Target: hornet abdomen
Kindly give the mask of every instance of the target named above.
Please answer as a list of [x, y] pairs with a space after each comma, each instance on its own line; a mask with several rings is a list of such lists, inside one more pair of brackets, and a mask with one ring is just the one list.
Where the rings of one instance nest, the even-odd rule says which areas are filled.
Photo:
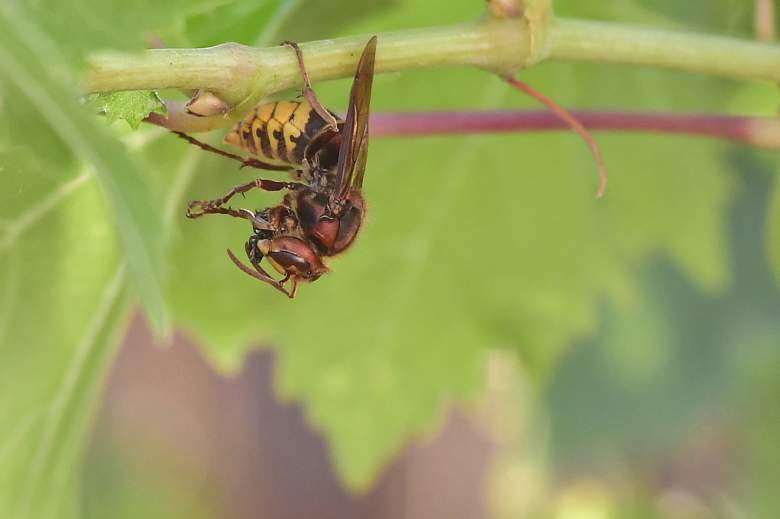
[[225, 138], [225, 142], [236, 146], [258, 157], [263, 161], [275, 165], [288, 165], [293, 169], [301, 169], [306, 148], [311, 141], [328, 123], [318, 115], [307, 100], [299, 101], [280, 101], [259, 105], [231, 130]]

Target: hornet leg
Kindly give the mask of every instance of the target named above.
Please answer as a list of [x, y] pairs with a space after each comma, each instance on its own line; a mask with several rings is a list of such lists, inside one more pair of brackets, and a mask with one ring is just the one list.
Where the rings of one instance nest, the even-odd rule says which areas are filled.
[[257, 179], [249, 183], [240, 185], [235, 187], [224, 196], [220, 198], [211, 200], [198, 200], [192, 201], [188, 204], [187, 215], [188, 218], [198, 218], [207, 214], [227, 214], [238, 217], [246, 218], [247, 216], [240, 212], [232, 209], [223, 207], [231, 198], [237, 194], [243, 194], [255, 188], [259, 188], [266, 191], [279, 191], [284, 189], [295, 190], [302, 188], [305, 185], [294, 182], [283, 182], [265, 179]]
[[210, 145], [182, 132], [172, 130], [173, 133], [190, 143], [206, 151], [241, 162], [241, 168], [246, 167], [251, 167], [259, 169], [281, 171], [288, 171], [291, 167], [269, 164], [261, 161], [252, 157], [246, 158], [240, 156], [220, 149]]
[[281, 44], [286, 45], [291, 47], [295, 51], [301, 73], [303, 77], [304, 84], [303, 93], [306, 98], [317, 113], [333, 130], [337, 130], [337, 122], [335, 118], [318, 100], [312, 88], [310, 79], [305, 67], [302, 52], [297, 43], [289, 41], [286, 41]]

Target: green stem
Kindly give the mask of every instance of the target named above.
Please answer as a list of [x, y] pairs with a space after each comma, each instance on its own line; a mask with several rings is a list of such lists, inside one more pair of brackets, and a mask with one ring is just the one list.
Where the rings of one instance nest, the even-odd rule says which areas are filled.
[[620, 24], [574, 20], [556, 19], [550, 29], [550, 57], [557, 60], [582, 61], [649, 66], [679, 70], [694, 73], [740, 79], [768, 80], [780, 83], [780, 46], [766, 43], [719, 36], [644, 28]]
[[[739, 79], [767, 80], [780, 83], [780, 45], [710, 35], [650, 29], [617, 23], [594, 22], [557, 18], [548, 23], [529, 26], [527, 19], [493, 19], [459, 25], [393, 32], [380, 34], [376, 72], [389, 72], [445, 65], [474, 66], [504, 75], [544, 60], [584, 61], [658, 67]], [[210, 90], [234, 105], [253, 103], [270, 94], [300, 85], [300, 77], [293, 53], [285, 47], [254, 48], [236, 44], [226, 44], [206, 49], [153, 49], [139, 55], [103, 54], [92, 57], [89, 72], [83, 86], [86, 91], [105, 91], [173, 88]], [[348, 77], [354, 74], [355, 61], [366, 41], [366, 36], [349, 37], [301, 44], [312, 80], [320, 80]]]
[[[133, 56], [113, 53], [96, 55], [90, 60], [90, 70], [83, 87], [89, 92], [173, 88], [180, 89], [207, 89], [234, 104], [256, 100], [282, 90], [300, 86], [301, 78], [294, 54], [289, 48], [281, 46], [257, 48], [231, 43], [204, 49], [155, 49]], [[470, 65], [503, 72], [520, 68], [528, 52], [528, 29], [525, 20], [489, 20], [482, 22], [381, 34], [377, 57], [376, 72], [390, 72], [441, 65]], [[353, 76], [357, 59], [367, 40], [368, 36], [352, 36], [338, 39], [301, 43], [308, 71], [314, 81]]]

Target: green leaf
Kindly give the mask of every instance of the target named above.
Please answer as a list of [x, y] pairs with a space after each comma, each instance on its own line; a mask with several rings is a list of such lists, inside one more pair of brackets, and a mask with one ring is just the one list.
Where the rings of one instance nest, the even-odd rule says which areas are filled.
[[[327, 437], [340, 475], [353, 488], [365, 489], [390, 457], [414, 434], [431, 427], [448, 402], [472, 398], [481, 386], [485, 355], [498, 346], [518, 351], [535, 377], [545, 379], [574, 339], [595, 333], [602, 302], [631, 296], [639, 267], [650, 258], [666, 257], [704, 291], [721, 291], [728, 283], [728, 258], [724, 245], [725, 212], [733, 189], [723, 157], [730, 146], [690, 138], [598, 135], [612, 178], [605, 199], [595, 201], [596, 167], [585, 145], [572, 133], [483, 137], [375, 140], [371, 145], [365, 187], [369, 215], [357, 243], [342, 257], [331, 260], [332, 272], [311, 286], [301, 286], [297, 300], [289, 301], [239, 271], [226, 259], [224, 248], [240, 251], [252, 231], [245, 222], [217, 216], [183, 224], [171, 250], [172, 279], [170, 301], [177, 321], [202, 342], [209, 355], [225, 369], [235, 369], [253, 344], [275, 344], [278, 349], [277, 385], [283, 396], [303, 401], [312, 424]], [[587, 65], [551, 64], [526, 72], [523, 78], [565, 106], [717, 111], [739, 87], [716, 80], [655, 71]], [[377, 76], [372, 107], [376, 111], [537, 107], [536, 103], [480, 71], [448, 69]], [[407, 26], [410, 18], [420, 26], [452, 22], [480, 15], [482, 6], [465, 1], [441, 6], [410, 2], [347, 29], [351, 33], [373, 33]], [[187, 195], [192, 199], [211, 198], [250, 178], [252, 173], [210, 156], [204, 157]], [[337, 111], [344, 108], [350, 81], [314, 85], [320, 99]], [[278, 203], [278, 195], [253, 193], [240, 203], [251, 210]], [[566, 15], [576, 15], [581, 3], [567, 3]]]
[[141, 122], [152, 112], [166, 113], [166, 108], [156, 91], [127, 91], [125, 92], [117, 92], [92, 94], [87, 97], [88, 104], [99, 112], [105, 115], [109, 123], [124, 119], [132, 129], [137, 129]]
[[[83, 170], [61, 185], [19, 190], [17, 197], [26, 200], [25, 209], [3, 221], [0, 244], [0, 350], [3, 354], [0, 375], [0, 516], [22, 518], [73, 517], [77, 495], [71, 475], [78, 473], [82, 440], [89, 429], [101, 382], [126, 320], [128, 307], [123, 263], [110, 221], [110, 214], [92, 174]], [[25, 170], [3, 170], [4, 187], [23, 186]]]
[[[780, 477], [780, 449], [777, 439], [780, 434], [780, 412], [776, 404], [777, 396], [780, 392], [780, 365], [777, 355], [767, 354], [765, 363], [757, 363], [752, 372], [746, 373], [747, 388], [741, 402], [745, 421], [745, 442], [747, 453], [745, 457], [745, 467], [740, 471], [742, 492], [747, 496], [748, 509], [751, 517], [774, 517], [780, 514], [780, 498], [776, 490], [776, 483]], [[776, 350], [776, 332], [767, 342], [767, 353]]]
[[[775, 178], [773, 185], [769, 208], [767, 216], [766, 239], [767, 252], [775, 278], [780, 285], [780, 178]], [[780, 172], [780, 167], [777, 171]]]
[[[83, 50], [125, 44], [143, 47], [144, 31], [96, 12], [80, 11], [85, 2], [0, 2], [0, 353], [0, 518], [78, 517], [81, 455], [105, 376], [131, 309], [130, 285], [139, 294], [158, 330], [166, 327], [165, 307], [161, 294], [163, 225], [150, 186], [159, 187], [160, 201], [165, 199], [156, 164], [142, 164], [103, 122], [78, 102], [77, 71], [69, 65], [79, 61]], [[141, 26], [146, 18], [156, 27], [177, 25], [176, 15], [163, 21], [139, 12], [137, 20]], [[119, 13], [129, 13], [134, 7], [123, 1]], [[192, 1], [184, 12], [190, 12], [201, 3]]]
[[[310, 2], [303, 0], [239, 0], [218, 7], [214, 12], [196, 13], [186, 19], [186, 30], [182, 35], [181, 41], [176, 42], [177, 46], [188, 46], [207, 47], [230, 41], [251, 45], [271, 45], [277, 42], [268, 39], [278, 37], [276, 31], [279, 25], [292, 18], [296, 18]], [[265, 23], [257, 23], [260, 19]]]
[[[600, 466], [621, 467], [639, 475], [635, 482], [646, 481], [648, 474], [668, 473], [668, 467], [691, 459], [722, 460], [729, 469], [729, 479], [716, 484], [719, 493], [730, 493], [733, 506], [743, 509], [749, 517], [773, 517], [780, 502], [772, 489], [778, 475], [777, 406], [769, 402], [776, 398], [780, 355], [778, 348], [780, 293], [770, 281], [771, 274], [761, 252], [770, 175], [763, 154], [744, 148], [731, 154], [743, 184], [730, 207], [729, 248], [733, 257], [733, 282], [725, 292], [704, 295], [661, 260], [644, 269], [636, 293], [605, 309], [602, 332], [591, 340], [581, 341], [562, 363], [546, 392], [544, 409], [550, 417], [551, 463], [559, 474], [570, 474], [574, 467]], [[736, 438], [732, 448], [700, 451], [714, 437]], [[704, 516], [718, 516], [719, 505], [715, 502]]]
[[636, 3], [646, 7], [646, 9], [662, 13], [679, 22], [683, 22], [693, 27], [698, 27], [720, 34], [740, 34], [751, 37], [753, 36], [753, 19], [754, 3], [748, 2], [735, 2], [731, 0], [693, 0], [685, 2], [678, 2], [674, 0], [641, 0]]
[[[472, 397], [481, 389], [485, 356], [496, 347], [518, 352], [532, 376], [544, 381], [576, 339], [592, 335], [599, 326], [602, 305], [631, 298], [638, 289], [637, 272], [649, 261], [662, 256], [701, 291], [721, 291], [729, 282], [728, 255], [724, 246], [725, 215], [733, 188], [724, 156], [734, 148], [708, 141], [655, 136], [599, 136], [612, 177], [605, 200], [595, 202], [595, 166], [585, 146], [572, 134], [529, 135], [373, 141], [366, 182], [369, 217], [355, 247], [330, 263], [334, 271], [290, 301], [235, 269], [223, 252], [227, 246], [239, 252], [251, 230], [246, 223], [218, 217], [189, 221], [181, 215], [185, 200], [211, 198], [250, 178], [250, 172], [194, 148], [182, 158], [186, 144], [170, 135], [135, 156], [76, 103], [75, 72], [66, 65], [80, 63], [84, 50], [143, 47], [145, 38], [160, 35], [166, 42], [276, 41], [279, 28], [299, 39], [458, 22], [484, 15], [484, 5], [472, 2], [398, 2], [396, 8], [359, 17], [351, 8], [323, 10], [340, 18], [338, 27], [304, 9], [306, 2], [128, 2], [124, 0], [26, 3], [12, 0], [0, 8], [0, 96], [3, 113], [0, 122], [0, 341], [5, 356], [0, 372], [0, 517], [73, 516], [77, 491], [73, 476], [97, 388], [127, 310], [123, 263], [139, 291], [160, 289], [156, 251], [164, 244], [172, 279], [165, 295], [178, 324], [198, 340], [219, 366], [235, 369], [256, 344], [273, 344], [279, 353], [277, 385], [284, 396], [302, 401], [311, 422], [328, 439], [339, 474], [354, 488], [365, 488], [408, 439], [434, 426], [445, 407]], [[718, 111], [742, 91], [736, 84], [663, 72], [594, 65], [549, 64], [524, 73], [524, 78], [565, 106]], [[373, 106], [377, 110], [538, 107], [502, 82], [479, 71], [442, 69], [377, 76]], [[336, 110], [345, 108], [349, 81], [314, 85], [322, 99]], [[628, 352], [621, 362], [648, 362], [633, 374], [649, 379], [666, 361], [647, 352]], [[279, 195], [253, 193], [243, 202], [250, 209], [279, 203]], [[654, 325], [634, 307], [615, 318], [646, 329]], [[595, 7], [561, 0], [555, 6], [564, 15], [577, 16]], [[723, 20], [720, 8], [703, 21]], [[300, 22], [307, 12], [319, 24]], [[146, 210], [161, 206], [162, 217]], [[138, 142], [153, 134], [138, 132]]]
[[[236, 0], [167, 0], [163, 2], [148, 0], [74, 0], [67, 2], [48, 0], [29, 2], [22, 0], [8, 0], [9, 4], [22, 7], [27, 18], [41, 24], [44, 31], [51, 39], [58, 42], [62, 54], [69, 64], [80, 64], [85, 53], [105, 49], [128, 50], [143, 50], [155, 39], [160, 38], [165, 42], [169, 39], [176, 39], [183, 31], [183, 19], [201, 13], [212, 13], [217, 7], [232, 3]], [[264, 24], [261, 18], [257, 25]]]
[[[203, 13], [192, 16], [187, 20], [187, 28], [184, 39], [178, 43], [182, 46], [209, 46], [230, 41], [257, 46], [273, 45], [284, 40], [298, 41], [327, 38], [353, 24], [355, 20], [369, 17], [373, 14], [391, 9], [399, 4], [399, 0], [374, 0], [370, 2], [356, 2], [352, 0], [331, 0], [327, 1], [301, 0], [240, 0], [220, 7], [213, 13]], [[267, 20], [266, 24], [258, 24], [256, 20]]]
[[736, 2], [732, 0], [692, 0], [685, 2], [679, 2], [675, 0], [622, 0], [618, 2], [580, 2], [576, 0], [555, 0], [554, 7], [556, 14], [598, 19], [618, 19], [624, 22], [642, 24], [659, 28], [704, 30], [716, 34], [738, 34], [751, 37], [753, 28], [752, 21], [754, 5], [749, 2]]
[[5, 81], [13, 84], [17, 92], [23, 95], [62, 142], [83, 162], [93, 167], [103, 190], [111, 204], [112, 216], [118, 227], [124, 246], [131, 278], [138, 293], [157, 329], [164, 332], [168, 326], [165, 306], [162, 296], [161, 280], [162, 276], [160, 226], [150, 193], [139, 176], [139, 170], [116, 139], [108, 134], [88, 112], [78, 105], [76, 93], [55, 81], [57, 75], [66, 75], [68, 71], [49, 62], [53, 57], [56, 63], [57, 53], [53, 42], [32, 23], [25, 22], [18, 18], [19, 13], [7, 7], [0, 11], [0, 30], [5, 33], [5, 45], [0, 51], [0, 63]]

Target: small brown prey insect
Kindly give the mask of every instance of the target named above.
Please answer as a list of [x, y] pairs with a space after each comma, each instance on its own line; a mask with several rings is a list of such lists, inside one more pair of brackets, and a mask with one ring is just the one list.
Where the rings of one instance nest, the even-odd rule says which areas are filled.
[[[241, 270], [294, 298], [299, 281], [312, 282], [329, 271], [323, 260], [346, 250], [355, 240], [365, 215], [365, 205], [361, 190], [366, 166], [368, 139], [368, 121], [377, 39], [375, 35], [367, 43], [358, 62], [344, 121], [322, 106], [313, 92], [300, 48], [293, 42], [285, 42], [295, 51], [304, 82], [304, 99], [297, 101], [282, 101], [259, 105], [225, 137], [225, 141], [239, 147], [257, 157], [244, 158], [208, 145], [180, 132], [174, 133], [203, 149], [240, 161], [243, 165], [262, 169], [290, 171], [295, 180], [286, 182], [260, 178], [234, 188], [221, 198], [205, 201], [194, 201], [189, 204], [187, 216], [195, 219], [208, 214], [224, 214], [249, 220], [253, 227], [253, 233], [244, 246], [252, 267], [245, 265], [228, 249], [228, 256]], [[271, 191], [286, 191], [281, 204], [260, 210], [234, 209], [226, 205], [235, 195], [255, 188]], [[260, 264], [264, 257], [283, 278], [276, 280]], [[290, 288], [284, 286], [289, 280]]]

